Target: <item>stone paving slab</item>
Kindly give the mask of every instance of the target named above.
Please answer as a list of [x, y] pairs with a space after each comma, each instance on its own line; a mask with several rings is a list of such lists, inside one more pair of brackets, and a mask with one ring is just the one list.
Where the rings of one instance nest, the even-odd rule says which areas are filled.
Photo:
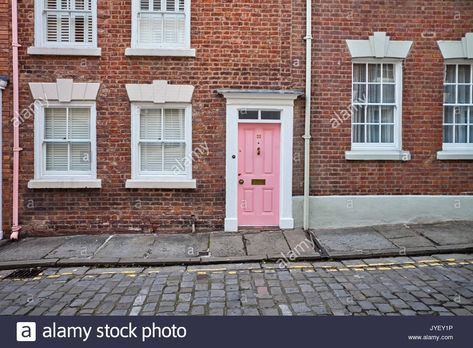
[[396, 248], [396, 246], [385, 237], [374, 229], [369, 227], [365, 228], [339, 229], [327, 229], [313, 230], [312, 232], [320, 244], [330, 256], [332, 252], [346, 252], [348, 251], [362, 254], [363, 251], [390, 249]]
[[212, 233], [210, 236], [210, 252], [211, 256], [216, 257], [246, 256], [246, 253], [244, 247], [243, 239], [243, 235], [235, 233]]
[[138, 239], [136, 235], [114, 235], [94, 256], [99, 258], [104, 257], [115, 257], [119, 258], [124, 256], [131, 257], [138, 257], [143, 258], [150, 255], [154, 244], [156, 240], [156, 235], [139, 235]]
[[248, 233], [244, 235], [244, 238], [248, 255], [276, 255], [287, 254], [290, 250], [288, 243], [285, 238], [283, 233], [279, 231], [275, 232], [257, 233]]
[[374, 229], [385, 237], [389, 239], [404, 238], [409, 237], [413, 237], [417, 236], [417, 235], [416, 231], [409, 226], [407, 225], [402, 225], [396, 224], [398, 225], [388, 225], [374, 226], [373, 229]]
[[0, 248], [0, 261], [9, 261], [32, 260], [42, 259], [64, 242], [64, 237], [44, 237], [42, 238], [26, 238], [19, 241], [9, 243]]
[[414, 226], [413, 228], [418, 232], [436, 243], [440, 245], [445, 245], [464, 244], [473, 243], [473, 224], [464, 222], [452, 222], [448, 223], [445, 223], [429, 225], [424, 225]]
[[99, 247], [105, 242], [108, 237], [107, 235], [95, 235], [86, 236], [81, 235], [77, 236], [67, 237], [65, 241], [55, 249], [45, 256], [45, 258], [83, 258], [92, 257]]
[[199, 257], [199, 253], [207, 251], [209, 246], [209, 233], [201, 233], [197, 234], [169, 234], [157, 235], [155, 243], [151, 247], [150, 257], [163, 258], [169, 257], [178, 258], [184, 258]]
[[436, 245], [426, 238], [418, 235], [414, 235], [416, 236], [403, 237], [399, 238], [391, 239], [391, 242], [400, 248], [410, 248], [431, 247], [436, 247], [434, 246]]
[[284, 236], [291, 250], [295, 252], [299, 256], [315, 256], [320, 254], [315, 251], [316, 245], [315, 247], [312, 241], [306, 233], [301, 229], [291, 230], [283, 231]]

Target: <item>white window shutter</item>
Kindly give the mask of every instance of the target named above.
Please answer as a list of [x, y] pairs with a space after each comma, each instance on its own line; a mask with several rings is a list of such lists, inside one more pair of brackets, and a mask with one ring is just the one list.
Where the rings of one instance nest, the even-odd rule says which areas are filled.
[[158, 172], [162, 171], [163, 167], [162, 152], [162, 144], [156, 144], [140, 143], [140, 153], [141, 171], [153, 171]]
[[164, 171], [173, 172], [182, 171], [182, 167], [185, 157], [185, 144], [177, 143], [179, 144], [165, 144], [164, 151]]
[[80, 140], [90, 140], [90, 109], [83, 109], [77, 108], [79, 109], [70, 109], [69, 118], [69, 139]]
[[145, 109], [141, 111], [140, 124], [140, 139], [145, 140], [161, 140], [162, 136], [162, 130], [161, 109]]
[[68, 143], [46, 143], [46, 171], [68, 171]]
[[166, 109], [164, 115], [164, 140], [185, 140], [185, 123], [184, 110], [180, 109]]
[[66, 140], [67, 118], [67, 113], [66, 109], [62, 108], [49, 108], [51, 109], [46, 109], [45, 114], [45, 133], [44, 138], [48, 140]]
[[177, 16], [172, 14], [169, 14], [164, 16], [164, 42], [167, 43], [177, 44], [178, 42], [178, 20]]
[[90, 171], [91, 167], [91, 160], [90, 143], [70, 143], [70, 171]]
[[50, 15], [47, 15], [47, 41], [50, 42], [57, 42], [58, 40], [58, 19], [57, 15], [52, 14], [48, 14]]

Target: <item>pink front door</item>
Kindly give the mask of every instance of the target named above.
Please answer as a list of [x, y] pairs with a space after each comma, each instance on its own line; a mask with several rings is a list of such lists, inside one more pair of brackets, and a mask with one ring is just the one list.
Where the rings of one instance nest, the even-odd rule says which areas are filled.
[[280, 168], [280, 124], [250, 123], [240, 123], [238, 133], [239, 145], [238, 168], [238, 222], [240, 226], [279, 226], [279, 220]]

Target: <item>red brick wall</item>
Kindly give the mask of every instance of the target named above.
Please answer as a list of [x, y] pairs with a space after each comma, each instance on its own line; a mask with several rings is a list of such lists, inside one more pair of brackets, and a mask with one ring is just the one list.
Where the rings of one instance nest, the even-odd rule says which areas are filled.
[[[197, 50], [197, 58], [125, 57], [124, 50], [130, 45], [131, 35], [130, 1], [99, 0], [98, 18], [99, 44], [103, 55], [99, 58], [29, 56], [25, 49], [34, 43], [33, 22], [33, 0], [24, 0], [20, 2], [21, 78], [21, 109], [33, 102], [27, 86], [27, 82], [53, 82], [58, 78], [72, 78], [76, 81], [97, 81], [102, 83], [97, 102], [97, 172], [102, 181], [102, 190], [28, 190], [27, 183], [33, 176], [33, 118], [21, 125], [21, 145], [24, 149], [21, 155], [20, 214], [24, 232], [42, 234], [178, 231], [191, 231], [191, 214], [197, 218], [197, 230], [222, 230], [225, 205], [225, 99], [214, 92], [219, 88], [269, 89], [303, 88], [304, 57], [302, 28], [304, 21], [301, 8], [302, 0], [294, 1], [297, 17], [292, 22], [291, 3], [281, 0], [258, 2], [251, 0], [192, 0], [192, 47]], [[174, 84], [193, 84], [196, 88], [193, 101], [193, 143], [207, 142], [211, 154], [193, 164], [194, 176], [197, 180], [197, 190], [125, 190], [125, 181], [131, 177], [130, 124], [130, 106], [125, 89], [125, 83], [150, 83], [156, 79], [168, 80]]]
[[[1, 168], [3, 175], [3, 197], [2, 201], [3, 217], [3, 231], [7, 231], [9, 225], [11, 206], [11, 186], [10, 155], [10, 148], [11, 118], [10, 112], [11, 94], [11, 84], [3, 91], [2, 119], [3, 133], [2, 135], [3, 141], [0, 148], [1, 152]], [[10, 53], [10, 9], [8, 0], [0, 0], [0, 75], [6, 76], [10, 76], [10, 62], [11, 58]]]
[[[197, 58], [166, 58], [124, 57], [124, 49], [130, 45], [131, 33], [130, 2], [118, 0], [99, 0], [99, 46], [103, 49], [101, 58], [28, 56], [25, 49], [33, 44], [33, 0], [20, 0], [21, 110], [32, 102], [27, 82], [52, 82], [59, 78], [72, 78], [77, 81], [97, 81], [102, 83], [97, 103], [97, 125], [98, 177], [102, 179], [103, 188], [99, 190], [28, 190], [27, 183], [33, 176], [33, 119], [27, 120], [21, 127], [21, 145], [20, 218], [24, 232], [39, 234], [190, 231], [190, 216], [196, 215], [198, 231], [220, 229], [223, 225], [225, 202], [225, 100], [214, 92], [217, 88], [299, 89], [304, 87], [304, 57], [305, 13], [304, 0], [271, 0], [258, 2], [253, 0], [192, 0], [192, 47], [197, 49]], [[314, 0], [314, 17], [312, 162], [311, 194], [318, 195], [364, 194], [459, 194], [473, 191], [473, 162], [437, 161], [435, 156], [442, 143], [442, 104], [443, 60], [436, 43], [440, 39], [460, 40], [466, 32], [473, 31], [473, 2], [468, 0], [377, 0]], [[335, 129], [331, 129], [330, 118], [347, 108], [351, 97], [351, 62], [345, 39], [366, 39], [375, 31], [385, 31], [395, 40], [411, 40], [415, 42], [404, 68], [403, 148], [411, 152], [413, 159], [408, 162], [354, 162], [345, 160], [344, 152], [350, 149], [350, 121]], [[208, 142], [210, 155], [194, 163], [193, 170], [198, 183], [198, 190], [128, 190], [123, 187], [130, 176], [130, 107], [125, 88], [125, 83], [149, 83], [155, 79], [165, 79], [173, 83], [196, 85], [193, 104], [193, 143]], [[302, 195], [304, 100], [296, 101], [294, 151], [294, 195]]]
[[[314, 83], [315, 93], [313, 113], [313, 137], [312, 150], [311, 195], [380, 194], [392, 195], [403, 194], [460, 194], [473, 193], [473, 161], [437, 161], [436, 153], [442, 146], [443, 59], [436, 40], [459, 40], [468, 32], [473, 31], [473, 0], [391, 0], [387, 1], [359, 0], [334, 1], [330, 0], [314, 0]], [[373, 161], [365, 162], [345, 161], [344, 152], [350, 149], [350, 121], [346, 122], [336, 129], [331, 129], [330, 120], [334, 113], [339, 113], [350, 105], [351, 91], [351, 58], [345, 42], [346, 39], [366, 39], [376, 31], [385, 31], [394, 40], [414, 40], [412, 51], [405, 62], [403, 101], [403, 149], [411, 152], [412, 161], [404, 162]]]

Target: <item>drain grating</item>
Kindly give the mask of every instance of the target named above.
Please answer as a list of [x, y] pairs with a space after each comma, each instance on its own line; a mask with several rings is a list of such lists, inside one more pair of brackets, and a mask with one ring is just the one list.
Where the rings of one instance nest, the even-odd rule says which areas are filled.
[[20, 269], [13, 272], [3, 279], [24, 279], [33, 278], [39, 275], [43, 272], [44, 268], [31, 268], [27, 269]]

